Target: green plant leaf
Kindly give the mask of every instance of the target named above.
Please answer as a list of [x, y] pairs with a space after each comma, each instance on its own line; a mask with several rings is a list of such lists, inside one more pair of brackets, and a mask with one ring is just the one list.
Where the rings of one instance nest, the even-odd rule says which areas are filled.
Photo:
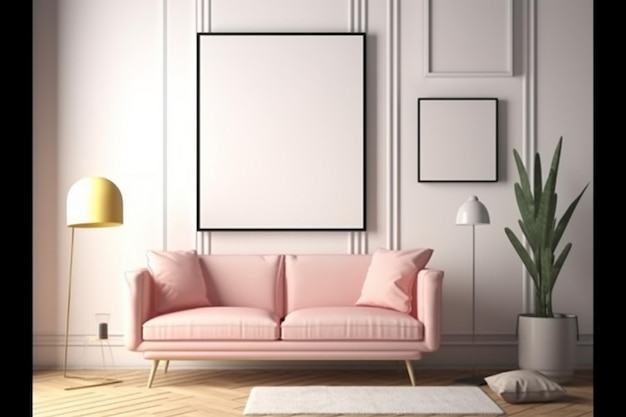
[[538, 279], [538, 272], [532, 258], [526, 249], [518, 238], [515, 234], [509, 227], [505, 228], [505, 232], [507, 236], [512, 244], [515, 250], [533, 279], [536, 283]]
[[514, 158], [520, 181], [519, 185], [523, 194], [524, 199], [532, 203], [533, 199], [530, 187], [529, 177], [526, 169], [517, 151], [513, 149]]
[[534, 159], [533, 168], [534, 166], [533, 186], [533, 190], [534, 195], [533, 200], [533, 205], [535, 212], [535, 216], [537, 216], [537, 212], [539, 208], [540, 202], [542, 195], [542, 171], [540, 154], [536, 152]]
[[527, 199], [520, 184], [515, 184], [514, 189], [517, 203], [521, 218], [520, 225], [525, 236], [533, 249], [535, 248], [539, 237], [539, 234], [536, 226], [535, 215], [533, 208], [532, 199]]
[[564, 263], [567, 258], [572, 247], [572, 243], [567, 243], [562, 250], [555, 262], [554, 262], [552, 275], [554, 278], [552, 281], [552, 286], [549, 288], [551, 292], [556, 282], [556, 279], [559, 275], [562, 267]]
[[552, 243], [552, 249], [555, 250], [559, 243], [569, 221], [575, 209], [587, 188], [588, 188], [589, 184], [587, 184], [563, 214], [556, 227], [554, 235], [554, 239]]
[[555, 259], [555, 253], [566, 228], [577, 206], [589, 184], [587, 184], [574, 200], [569, 205], [559, 220], [556, 214], [558, 203], [558, 197], [556, 190], [563, 138], [560, 137], [554, 151], [547, 177], [544, 184], [540, 153], [536, 153], [534, 157], [532, 186], [531, 190], [528, 172], [515, 148], [513, 153], [520, 182], [514, 183], [514, 193], [520, 216], [518, 224], [528, 245], [524, 245], [511, 229], [505, 227], [505, 233], [532, 279], [535, 287], [535, 314], [544, 317], [549, 317], [553, 315], [552, 302], [552, 292], [558, 277], [572, 247], [571, 243], [567, 243]]

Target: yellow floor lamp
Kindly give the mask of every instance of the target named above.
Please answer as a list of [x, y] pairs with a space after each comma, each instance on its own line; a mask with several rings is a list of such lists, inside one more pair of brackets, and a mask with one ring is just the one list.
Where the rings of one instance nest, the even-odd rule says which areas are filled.
[[68, 346], [72, 288], [74, 236], [76, 228], [98, 228], [119, 226], [123, 224], [123, 201], [121, 192], [113, 182], [103, 177], [95, 176], [89, 176], [79, 180], [73, 184], [67, 195], [66, 208], [66, 225], [71, 228], [71, 235], [69, 269], [69, 274], [65, 336], [64, 366], [63, 371], [64, 378], [74, 378], [99, 381], [92, 384], [66, 388], [65, 390], [113, 384], [121, 381], [108, 378], [89, 378], [78, 376], [69, 376], [67, 370]]

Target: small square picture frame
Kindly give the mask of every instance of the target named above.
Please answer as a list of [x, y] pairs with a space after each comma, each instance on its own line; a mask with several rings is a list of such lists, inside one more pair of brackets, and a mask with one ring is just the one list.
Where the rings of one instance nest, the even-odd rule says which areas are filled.
[[418, 99], [417, 114], [418, 120], [417, 133], [417, 182], [498, 182], [498, 99], [493, 97], [477, 98], [457, 98], [423, 97]]

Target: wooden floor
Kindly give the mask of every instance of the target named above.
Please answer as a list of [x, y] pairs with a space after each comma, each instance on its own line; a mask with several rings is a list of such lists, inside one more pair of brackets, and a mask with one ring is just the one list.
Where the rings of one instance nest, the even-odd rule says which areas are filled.
[[[60, 370], [34, 371], [32, 389], [32, 415], [39, 417], [131, 416], [186, 417], [216, 416], [221, 417], [242, 416], [249, 392], [253, 386], [352, 385], [366, 385], [389, 386], [410, 384], [404, 367], [401, 363], [397, 369], [379, 369], [369, 370], [335, 369], [278, 370], [256, 369], [245, 370], [237, 369], [184, 369], [170, 368], [166, 374], [160, 369], [151, 388], [146, 388], [149, 369], [133, 370], [109, 370], [105, 376], [123, 381], [112, 385], [70, 390], [65, 389], [90, 383], [80, 379], [66, 379]], [[510, 404], [505, 402], [485, 385], [481, 387], [506, 413], [502, 415], [521, 417], [590, 417], [594, 415], [593, 398], [593, 371], [579, 371], [572, 382], [564, 386], [568, 393], [566, 398], [557, 402], [538, 404]], [[472, 375], [468, 372], [458, 372], [446, 370], [422, 370], [415, 368], [416, 385], [429, 386], [455, 385], [456, 379]], [[97, 376], [94, 371], [76, 371], [78, 376]], [[477, 372], [482, 376], [494, 375], [498, 370]]]

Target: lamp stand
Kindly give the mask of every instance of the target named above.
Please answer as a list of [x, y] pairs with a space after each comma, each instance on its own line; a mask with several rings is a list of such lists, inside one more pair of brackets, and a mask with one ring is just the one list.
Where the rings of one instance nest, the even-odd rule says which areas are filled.
[[472, 360], [472, 376], [455, 380], [456, 383], [467, 385], [477, 386], [486, 385], [484, 378], [476, 376], [475, 359], [475, 304], [476, 306], [475, 297], [475, 225], [471, 224], [472, 232], [472, 336], [471, 340]]
[[73, 268], [74, 236], [75, 234], [75, 227], [71, 227], [71, 236], [70, 251], [69, 270], [68, 291], [67, 302], [65, 335], [64, 358], [63, 376], [67, 379], [76, 379], [92, 381], [98, 381], [92, 384], [69, 387], [65, 388], [65, 390], [72, 390], [107, 385], [123, 382], [119, 380], [108, 378], [92, 378], [81, 376], [72, 376], [67, 374], [67, 365], [69, 338], [69, 330], [72, 286]]

